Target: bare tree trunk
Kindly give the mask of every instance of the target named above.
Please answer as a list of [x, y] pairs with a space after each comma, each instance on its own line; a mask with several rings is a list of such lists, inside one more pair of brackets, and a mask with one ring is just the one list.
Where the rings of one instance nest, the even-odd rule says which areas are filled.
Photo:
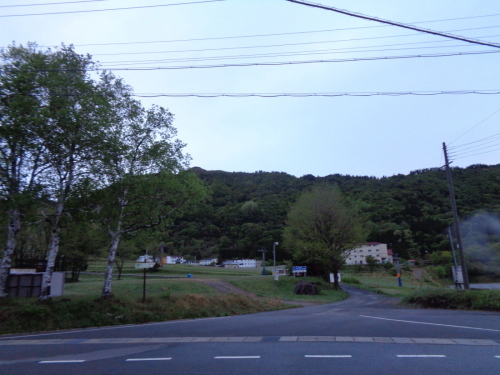
[[113, 267], [115, 260], [116, 254], [120, 239], [121, 235], [120, 227], [122, 226], [120, 222], [117, 227], [117, 231], [112, 233], [112, 239], [111, 243], [109, 247], [108, 256], [108, 261], [104, 280], [104, 284], [103, 289], [101, 294], [101, 298], [112, 297], [112, 283]]
[[0, 298], [4, 298], [8, 296], [7, 289], [7, 282], [11, 266], [13, 256], [19, 234], [21, 225], [20, 213], [17, 208], [13, 208], [8, 213], [9, 217], [8, 234], [6, 246], [2, 260], [0, 266]]
[[51, 224], [51, 240], [49, 254], [46, 269], [43, 275], [42, 279], [41, 292], [39, 298], [40, 301], [46, 300], [50, 299], [50, 286], [53, 272], [57, 255], [59, 250], [60, 236], [60, 228], [59, 223], [63, 212], [64, 206], [63, 202], [59, 201], [57, 205], [57, 208], [54, 220]]

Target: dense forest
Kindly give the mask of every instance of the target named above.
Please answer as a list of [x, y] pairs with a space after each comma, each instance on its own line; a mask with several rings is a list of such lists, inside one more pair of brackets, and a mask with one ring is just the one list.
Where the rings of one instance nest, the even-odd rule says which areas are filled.
[[[308, 175], [298, 178], [282, 172], [267, 172], [243, 173], [239, 172], [207, 171], [200, 168], [192, 168], [211, 190], [211, 199], [201, 204], [188, 214], [176, 219], [169, 227], [162, 230], [162, 237], [167, 245], [167, 251], [198, 259], [212, 255], [225, 259], [238, 258], [255, 258], [259, 256], [258, 249], [265, 248], [270, 249], [274, 241], [280, 242], [289, 207], [304, 190], [318, 184], [336, 184], [348, 198], [359, 203], [362, 207], [368, 231], [367, 241], [381, 242], [391, 244], [392, 248], [404, 258], [423, 258], [432, 252], [450, 250], [450, 244], [447, 229], [452, 220], [447, 181], [444, 170], [438, 168], [413, 171], [408, 175], [398, 175], [381, 178], [333, 174], [323, 177]], [[500, 211], [500, 166], [473, 165], [467, 168], [453, 168], [452, 172], [459, 214], [462, 219], [489, 214], [494, 218]], [[280, 248], [277, 255], [280, 260], [290, 258], [287, 249]], [[499, 242], [500, 232], [490, 233], [490, 241]], [[466, 245], [470, 236], [465, 235]]]

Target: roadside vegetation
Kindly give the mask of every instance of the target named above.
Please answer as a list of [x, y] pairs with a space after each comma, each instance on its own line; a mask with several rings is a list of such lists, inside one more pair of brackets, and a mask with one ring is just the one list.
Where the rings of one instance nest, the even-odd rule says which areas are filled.
[[393, 297], [404, 297], [424, 288], [441, 288], [446, 287], [452, 284], [451, 280], [438, 278], [428, 267], [420, 267], [402, 266], [402, 287], [398, 286], [398, 280], [396, 276], [396, 269], [391, 263], [384, 265], [377, 265], [371, 269], [366, 265], [362, 266], [358, 265], [352, 266], [346, 266], [342, 273], [342, 282], [348, 284], [364, 289]]
[[[324, 303], [336, 302], [347, 298], [348, 294], [341, 290], [335, 290], [332, 284], [326, 282], [318, 278], [309, 277], [301, 278], [296, 278], [289, 276], [281, 276], [276, 283], [276, 291], [273, 278], [268, 276], [262, 276], [257, 278], [240, 278], [230, 280], [231, 284], [255, 294], [261, 297], [285, 300]], [[310, 282], [316, 285], [318, 291], [318, 295], [298, 295], [294, 294], [294, 288], [298, 281], [305, 281]]]
[[461, 290], [439, 289], [429, 290], [425, 289], [404, 297], [401, 304], [412, 305], [427, 308], [453, 309], [468, 310], [476, 310], [495, 311], [500, 312], [500, 290]]
[[165, 292], [153, 297], [148, 297], [144, 303], [140, 299], [111, 297], [106, 299], [82, 297], [74, 298], [55, 298], [51, 300], [41, 302], [31, 299], [3, 299], [0, 306], [0, 334], [45, 331], [52, 330], [120, 325], [167, 321], [171, 320], [236, 315], [281, 309], [289, 307], [277, 301], [269, 300], [257, 300], [245, 296], [230, 294], [225, 295], [217, 294], [182, 294]]

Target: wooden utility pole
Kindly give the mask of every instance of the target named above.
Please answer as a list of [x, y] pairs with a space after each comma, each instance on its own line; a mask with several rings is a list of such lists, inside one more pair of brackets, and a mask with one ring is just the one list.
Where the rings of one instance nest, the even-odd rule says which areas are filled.
[[460, 230], [458, 220], [458, 214], [457, 210], [454, 190], [449, 163], [446, 145], [443, 141], [443, 149], [445, 160], [445, 166], [447, 177], [449, 189], [451, 204], [452, 211], [453, 215], [453, 222], [456, 238], [456, 242], [458, 247], [463, 278], [464, 289], [468, 290], [470, 289], [469, 282], [468, 274], [465, 261], [462, 242]]

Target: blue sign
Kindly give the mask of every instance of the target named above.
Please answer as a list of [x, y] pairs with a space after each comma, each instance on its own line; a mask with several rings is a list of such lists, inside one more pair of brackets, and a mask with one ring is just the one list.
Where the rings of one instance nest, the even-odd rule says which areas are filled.
[[292, 272], [305, 272], [307, 271], [307, 267], [305, 266], [295, 266], [293, 267], [292, 268]]

